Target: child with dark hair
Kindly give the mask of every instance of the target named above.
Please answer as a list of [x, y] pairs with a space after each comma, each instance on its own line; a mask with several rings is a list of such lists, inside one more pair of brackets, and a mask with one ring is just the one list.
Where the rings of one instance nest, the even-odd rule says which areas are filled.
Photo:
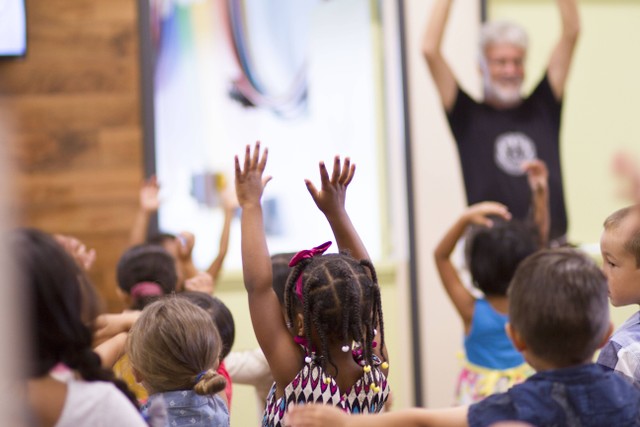
[[541, 251], [525, 259], [517, 269], [509, 288], [509, 307], [510, 319], [506, 329], [515, 346], [537, 373], [504, 393], [497, 393], [469, 406], [441, 409], [414, 409], [373, 416], [350, 416], [322, 405], [306, 405], [291, 409], [287, 422], [289, 426], [376, 427], [403, 427], [422, 426], [477, 427], [492, 426], [501, 421], [522, 421], [538, 427], [569, 426], [597, 427], [606, 426], [640, 426], [640, 391], [613, 373], [592, 362], [594, 352], [607, 341], [612, 329], [609, 314], [606, 279], [596, 264], [585, 255], [575, 250], [565, 248]]
[[[521, 261], [536, 251], [542, 241], [536, 228], [520, 221], [513, 220], [505, 205], [494, 202], [484, 202], [470, 206], [448, 231], [437, 246], [434, 254], [436, 266], [443, 285], [463, 322], [464, 335], [465, 362], [459, 377], [456, 389], [456, 404], [469, 404], [480, 400], [493, 393], [505, 391], [515, 384], [523, 381], [532, 371], [507, 337], [504, 327], [507, 321], [507, 310], [508, 306], [507, 289], [515, 271]], [[540, 161], [527, 169], [534, 199], [535, 222], [544, 229], [546, 202], [546, 196], [537, 194], [536, 188], [546, 189], [546, 169]], [[467, 258], [473, 284], [484, 295], [478, 299], [463, 283], [458, 272], [451, 259], [454, 249], [469, 227], [472, 232], [467, 239]]]
[[[149, 404], [153, 404], [156, 399], [162, 399], [165, 403], [167, 411], [166, 426], [182, 425], [197, 426], [229, 426], [229, 413], [224, 391], [226, 383], [225, 379], [216, 372], [220, 359], [220, 353], [223, 345], [217, 329], [209, 313], [186, 299], [173, 296], [168, 296], [147, 306], [129, 332], [127, 350], [137, 381], [141, 383], [150, 395]], [[143, 415], [147, 410], [149, 405], [143, 405]]]
[[344, 208], [345, 191], [356, 169], [347, 158], [342, 169], [336, 156], [331, 179], [324, 165], [320, 164], [322, 187], [319, 192], [308, 179], [306, 184], [316, 204], [327, 218], [341, 249], [350, 248], [353, 257], [344, 253], [323, 255], [330, 243], [296, 254], [289, 264], [293, 269], [289, 276], [284, 293], [286, 320], [282, 316], [277, 296], [272, 287], [272, 265], [266, 242], [260, 198], [269, 177], [263, 177], [268, 152], [260, 153], [260, 146], [257, 142], [253, 153], [248, 145], [242, 169], [237, 155], [235, 161], [237, 197], [243, 212], [241, 218], [243, 273], [255, 335], [271, 368], [275, 383], [269, 396], [263, 422], [264, 426], [280, 426], [288, 407], [296, 402], [318, 402], [339, 407], [348, 412], [377, 412], [382, 409], [389, 392], [386, 376], [388, 368], [384, 347], [384, 333], [379, 289], [373, 265]]
[[120, 293], [132, 310], [140, 310], [150, 303], [162, 296], [174, 292], [176, 288], [177, 278], [173, 257], [159, 245], [141, 244], [128, 249], [121, 257], [117, 266], [117, 280]]
[[[117, 266], [117, 273], [118, 291], [128, 305], [131, 310], [141, 310], [158, 299], [175, 291], [178, 278], [174, 260], [168, 252], [161, 246], [148, 244], [142, 244], [131, 247], [121, 257]], [[139, 315], [135, 313], [123, 329], [120, 350], [117, 361], [113, 366], [114, 372], [127, 383], [140, 402], [145, 402], [148, 396], [146, 390], [139, 384], [135, 380], [127, 353], [123, 355], [126, 338], [125, 333]]]
[[210, 315], [216, 326], [220, 335], [222, 345], [217, 372], [225, 378], [226, 382], [225, 393], [229, 408], [231, 408], [232, 396], [232, 380], [225, 366], [224, 360], [229, 354], [235, 339], [235, 323], [232, 314], [226, 305], [218, 298], [202, 292], [190, 291], [184, 291], [177, 296], [185, 298], [191, 302], [204, 310]]
[[115, 425], [142, 426], [146, 425], [137, 410], [137, 402], [124, 383], [115, 379], [112, 372], [101, 367], [99, 356], [92, 349], [92, 327], [97, 315], [98, 300], [94, 289], [81, 269], [52, 236], [34, 229], [20, 229], [8, 235], [20, 281], [25, 289], [28, 303], [30, 359], [28, 365], [27, 399], [34, 418], [34, 423], [38, 425], [74, 426], [81, 425]]
[[[603, 261], [603, 270], [608, 280], [609, 296], [612, 305], [617, 307], [622, 306], [640, 304], [640, 205], [636, 204], [619, 210], [610, 215], [605, 221], [600, 243]], [[615, 332], [607, 344], [600, 352], [597, 363], [617, 373], [630, 382], [640, 388], [640, 312], [636, 312]]]

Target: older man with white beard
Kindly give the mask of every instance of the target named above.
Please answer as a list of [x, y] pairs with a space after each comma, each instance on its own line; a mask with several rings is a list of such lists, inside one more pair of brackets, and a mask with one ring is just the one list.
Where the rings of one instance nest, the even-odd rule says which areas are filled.
[[506, 204], [515, 218], [524, 218], [529, 214], [531, 193], [523, 163], [538, 157], [546, 163], [549, 171], [550, 238], [553, 244], [561, 244], [566, 240], [567, 220], [561, 174], [559, 138], [562, 103], [567, 78], [580, 28], [577, 0], [556, 0], [560, 12], [562, 24], [561, 36], [552, 53], [544, 76], [529, 96], [525, 97], [521, 93], [528, 42], [527, 34], [520, 26], [509, 22], [489, 22], [481, 29], [479, 59], [484, 91], [484, 101], [474, 101], [459, 85], [441, 51], [441, 44], [451, 5], [453, 0], [435, 0], [422, 45], [423, 53], [435, 83], [459, 152], [468, 205], [489, 199]]

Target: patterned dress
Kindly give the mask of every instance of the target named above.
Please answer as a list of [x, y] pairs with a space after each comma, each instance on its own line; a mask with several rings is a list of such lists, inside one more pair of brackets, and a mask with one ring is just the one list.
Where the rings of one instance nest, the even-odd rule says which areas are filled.
[[[277, 427], [282, 426], [282, 420], [290, 405], [305, 403], [319, 403], [337, 406], [349, 413], [377, 413], [382, 410], [389, 394], [390, 390], [386, 377], [380, 368], [380, 360], [374, 356], [374, 365], [368, 373], [363, 371], [363, 375], [345, 394], [341, 393], [334, 378], [326, 374], [313, 355], [296, 376], [291, 383], [286, 386], [283, 396], [276, 400], [276, 384], [274, 383], [268, 396], [262, 424], [266, 427]], [[330, 378], [329, 384], [325, 383], [325, 378]]]

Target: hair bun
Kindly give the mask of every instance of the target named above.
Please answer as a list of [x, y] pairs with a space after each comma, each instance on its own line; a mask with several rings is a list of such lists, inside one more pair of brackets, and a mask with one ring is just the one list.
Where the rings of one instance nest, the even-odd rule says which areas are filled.
[[226, 379], [215, 371], [211, 369], [201, 373], [196, 376], [196, 382], [193, 389], [197, 394], [202, 395], [206, 395], [215, 394], [225, 389], [226, 385]]

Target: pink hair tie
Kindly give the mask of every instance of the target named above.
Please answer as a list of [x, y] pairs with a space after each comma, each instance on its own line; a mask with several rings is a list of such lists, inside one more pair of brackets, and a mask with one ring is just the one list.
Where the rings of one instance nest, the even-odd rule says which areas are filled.
[[[331, 246], [332, 242], [328, 241], [309, 250], [303, 250], [299, 252], [293, 256], [289, 263], [289, 267], [295, 266], [303, 260], [312, 258], [318, 255], [321, 255]], [[301, 303], [303, 301], [302, 294], [302, 272], [301, 272], [296, 282], [295, 293]]]
[[131, 288], [130, 293], [131, 297], [135, 300], [137, 300], [143, 297], [158, 296], [163, 295], [164, 292], [160, 285], [154, 282], [140, 282], [135, 285]]

